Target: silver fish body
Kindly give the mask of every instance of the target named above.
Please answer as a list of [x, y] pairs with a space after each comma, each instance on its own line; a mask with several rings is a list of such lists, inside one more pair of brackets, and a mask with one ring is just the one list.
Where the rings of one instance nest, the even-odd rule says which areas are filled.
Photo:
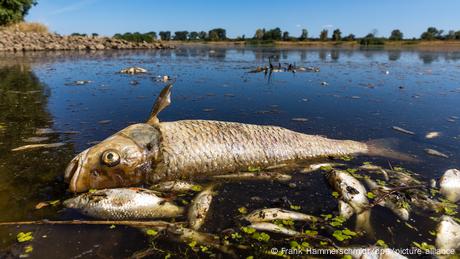
[[440, 187], [440, 192], [449, 200], [453, 202], [456, 202], [460, 200], [460, 171], [456, 169], [448, 169], [443, 175], [440, 179], [439, 183]]
[[161, 218], [172, 218], [181, 216], [184, 212], [183, 208], [177, 206], [156, 195], [154, 191], [138, 188], [118, 188], [116, 189], [104, 189], [82, 194], [76, 197], [64, 201], [64, 205], [68, 208], [75, 209], [88, 216], [104, 219], [117, 220], [150, 219]]
[[452, 219], [451, 217], [444, 215], [441, 220], [437, 227], [437, 232], [435, 244], [438, 249], [445, 249], [460, 250], [460, 224]]
[[254, 211], [245, 216], [244, 219], [252, 223], [260, 222], [264, 222], [276, 220], [283, 220], [306, 221], [312, 221], [314, 222], [319, 220], [317, 217], [298, 212], [285, 210], [278, 208], [269, 208], [265, 209], [262, 209]]
[[192, 202], [188, 212], [188, 216], [190, 228], [196, 230], [200, 229], [203, 224], [205, 223], [206, 217], [210, 208], [214, 193], [212, 186], [208, 187], [197, 195]]

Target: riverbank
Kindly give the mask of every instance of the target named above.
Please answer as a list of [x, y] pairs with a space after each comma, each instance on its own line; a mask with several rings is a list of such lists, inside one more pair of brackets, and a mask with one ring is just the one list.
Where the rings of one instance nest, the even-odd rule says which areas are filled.
[[3, 29], [0, 29], [0, 51], [31, 51], [54, 50], [95, 50], [118, 49], [166, 49], [173, 48], [173, 46], [157, 42], [152, 43], [142, 42], [131, 42], [119, 39], [109, 37], [89, 36], [63, 36], [58, 34], [45, 32], [26, 32]]

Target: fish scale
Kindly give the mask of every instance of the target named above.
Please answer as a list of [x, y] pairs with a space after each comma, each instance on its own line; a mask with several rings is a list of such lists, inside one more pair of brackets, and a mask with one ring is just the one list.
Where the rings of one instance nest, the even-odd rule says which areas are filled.
[[230, 172], [240, 170], [245, 170], [250, 166], [265, 166], [291, 160], [315, 158], [313, 157], [336, 156], [358, 153], [366, 153], [369, 147], [364, 143], [348, 140], [334, 140], [315, 135], [308, 135], [275, 126], [263, 126], [229, 122], [198, 120], [184, 120], [173, 122], [162, 122], [156, 125], [161, 135], [160, 150], [161, 162], [157, 164], [152, 177], [165, 175], [169, 178], [176, 178], [180, 176], [191, 176], [199, 174], [205, 174]]

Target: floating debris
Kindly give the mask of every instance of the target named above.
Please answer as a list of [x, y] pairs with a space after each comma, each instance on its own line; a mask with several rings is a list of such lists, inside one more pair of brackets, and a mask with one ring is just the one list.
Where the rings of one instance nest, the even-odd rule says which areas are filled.
[[428, 154], [428, 155], [440, 157], [445, 158], [449, 158], [449, 156], [436, 150], [428, 148], [427, 148], [423, 150], [426, 151], [424, 152]]
[[452, 202], [456, 202], [460, 200], [460, 171], [457, 169], [450, 169], [446, 171], [445, 172], [439, 181], [440, 190], [441, 194], [445, 196], [448, 200]]
[[415, 135], [416, 134], [412, 131], [407, 130], [397, 126], [392, 126], [392, 129], [397, 131], [403, 133], [411, 135]]
[[34, 144], [26, 145], [12, 149], [11, 151], [20, 151], [37, 149], [44, 148], [55, 148], [60, 147], [65, 145], [66, 144], [61, 142], [59, 143], [41, 144]]
[[426, 134], [425, 138], [430, 139], [436, 138], [440, 136], [441, 134], [440, 132], [432, 131], [434, 132], [430, 132]]
[[324, 81], [320, 83], [322, 84], [320, 85], [324, 86], [328, 86], [330, 84], [328, 82]]
[[272, 172], [247, 172], [243, 173], [230, 174], [220, 175], [216, 175], [211, 177], [215, 179], [228, 180], [274, 180], [284, 182], [284, 181], [288, 181], [292, 179], [292, 176], [285, 174], [278, 173]]
[[188, 216], [189, 224], [192, 229], [197, 230], [201, 228], [204, 223], [210, 207], [214, 194], [212, 185], [201, 192], [196, 196], [192, 202], [188, 212]]
[[102, 120], [97, 122], [100, 124], [108, 124], [112, 122], [112, 120]]
[[134, 74], [147, 73], [147, 70], [143, 68], [139, 67], [128, 67], [130, 68], [126, 68], [119, 71], [119, 73], [130, 74]]
[[86, 215], [91, 216], [96, 218], [118, 220], [139, 219], [172, 218], [180, 216], [184, 213], [184, 209], [160, 197], [153, 191], [140, 188], [117, 188], [115, 189], [104, 189], [82, 194], [76, 197], [66, 200], [63, 204], [68, 208], [75, 209]]

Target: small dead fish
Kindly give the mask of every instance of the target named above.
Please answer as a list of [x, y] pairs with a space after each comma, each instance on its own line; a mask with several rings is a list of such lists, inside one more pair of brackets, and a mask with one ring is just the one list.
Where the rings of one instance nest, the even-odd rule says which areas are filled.
[[456, 202], [460, 200], [460, 171], [457, 169], [448, 169], [443, 175], [440, 179], [439, 182], [440, 190], [441, 194], [445, 196], [449, 201]]
[[392, 126], [392, 129], [400, 132], [403, 133], [411, 135], [415, 135], [416, 134], [412, 131], [407, 130], [400, 127], [394, 126]]
[[10, 151], [21, 151], [34, 149], [45, 148], [55, 148], [60, 147], [65, 145], [66, 144], [61, 142], [59, 143], [41, 144], [33, 144], [21, 146], [13, 149]]
[[211, 177], [215, 179], [228, 180], [272, 180], [284, 182], [282, 181], [288, 181], [292, 179], [292, 176], [285, 174], [278, 173], [272, 172], [256, 172], [254, 173], [248, 172], [244, 173], [229, 174], [223, 175], [215, 175]]
[[260, 222], [264, 222], [276, 220], [283, 220], [306, 221], [314, 221], [314, 222], [319, 220], [317, 217], [298, 212], [291, 211], [278, 208], [270, 208], [264, 209], [254, 211], [244, 217], [248, 221], [252, 223]]
[[449, 156], [436, 150], [428, 148], [427, 148], [423, 150], [426, 151], [424, 152], [428, 154], [428, 155], [440, 157], [445, 158], [449, 158]]
[[97, 122], [100, 124], [107, 124], [111, 123], [112, 120], [102, 120]]
[[118, 188], [116, 189], [104, 189], [85, 193], [73, 198], [66, 200], [63, 204], [68, 208], [76, 209], [86, 215], [97, 218], [114, 220], [143, 219], [166, 218], [174, 218], [182, 215], [184, 210], [176, 205], [167, 201], [163, 198], [157, 196], [155, 192], [150, 190], [139, 188]]
[[435, 132], [430, 132], [426, 134], [425, 138], [430, 139], [436, 138], [440, 136], [442, 134], [439, 132], [433, 131]]
[[24, 142], [30, 142], [28, 143], [33, 142], [31, 143], [36, 142], [40, 142], [45, 141], [49, 139], [49, 137], [31, 137], [21, 140]]
[[126, 68], [119, 71], [121, 73], [128, 74], [132, 74], [147, 73], [147, 70], [143, 68], [139, 67], [128, 67], [130, 68]]
[[254, 223], [248, 226], [254, 229], [261, 231], [266, 231], [274, 233], [281, 234], [289, 236], [297, 236], [302, 235], [300, 232], [283, 227], [272, 223], [264, 222], [257, 222], [259, 223]]
[[345, 166], [344, 164], [336, 163], [318, 163], [316, 164], [312, 164], [305, 168], [300, 171], [303, 173], [308, 173], [316, 171], [322, 168], [332, 168], [336, 167]]
[[297, 122], [307, 122], [308, 120], [309, 119], [305, 118], [295, 117], [297, 118], [293, 118], [290, 120]]
[[50, 134], [56, 133], [53, 129], [49, 128], [38, 128], [35, 130], [35, 134], [37, 135], [41, 135]]
[[75, 82], [74, 80], [74, 85], [83, 85], [93, 82], [89, 80], [76, 80]]
[[161, 182], [157, 184], [151, 186], [150, 189], [161, 192], [174, 192], [181, 193], [190, 191], [196, 189], [200, 188], [201, 190], [201, 186], [190, 182], [184, 181], [164, 181], [166, 182]]
[[444, 215], [441, 220], [437, 227], [437, 232], [435, 244], [438, 249], [443, 249], [448, 250], [452, 249], [457, 250], [460, 248], [460, 224], [455, 221], [451, 217]]
[[201, 227], [204, 223], [212, 201], [214, 194], [213, 190], [213, 186], [208, 187], [197, 195], [192, 202], [189, 208], [188, 214], [189, 224], [192, 229], [197, 230]]
[[320, 85], [324, 86], [328, 86], [330, 84], [324, 81], [320, 83], [322, 84]]
[[346, 219], [348, 219], [354, 214], [350, 213], [353, 212], [357, 215], [356, 220], [356, 229], [360, 231], [363, 230], [367, 232], [371, 236], [373, 236], [373, 230], [370, 221], [371, 212], [368, 208], [369, 204], [367, 197], [367, 192], [364, 186], [354, 177], [343, 171], [335, 170], [327, 173], [326, 176], [333, 189], [338, 192], [340, 197], [339, 204], [339, 214]]
[[208, 233], [199, 232], [195, 230], [187, 228], [180, 226], [174, 226], [166, 228], [168, 235], [181, 242], [188, 244], [192, 242], [195, 242], [200, 245], [213, 248], [236, 257], [235, 252], [227, 245], [223, 244], [218, 236]]

